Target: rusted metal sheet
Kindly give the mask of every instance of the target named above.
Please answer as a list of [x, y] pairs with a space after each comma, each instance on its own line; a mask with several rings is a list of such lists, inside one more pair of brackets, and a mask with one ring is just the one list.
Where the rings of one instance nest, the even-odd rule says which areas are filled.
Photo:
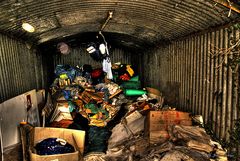
[[199, 87], [198, 91], [199, 89], [198, 105], [198, 109], [197, 113], [203, 113], [203, 107], [202, 109], [203, 103], [203, 79], [204, 81], [203, 77], [204, 65], [203, 66], [204, 61], [204, 57], [203, 50], [204, 47], [203, 42], [203, 35], [201, 35], [199, 39], [198, 45], [199, 47], [199, 51], [198, 55], [199, 55], [198, 59], [199, 65], [198, 64], [199, 68], [198, 66], [199, 71], [199, 75], [197, 76], [199, 76], [198, 81], [199, 79], [199, 86], [197, 87]]
[[[227, 48], [234, 45], [240, 37], [239, 30], [229, 27], [220, 29], [206, 33], [191, 36], [171, 42], [167, 47], [159, 47], [150, 54], [144, 55], [143, 60], [147, 59], [150, 62], [155, 62], [157, 66], [155, 68], [165, 68], [163, 69], [158, 69], [159, 74], [154, 77], [145, 78], [146, 85], [151, 85], [156, 87], [168, 96], [171, 95], [175, 95], [174, 90], [169, 91], [165, 89], [170, 89], [172, 84], [179, 85], [174, 87], [179, 88], [179, 97], [172, 102], [168, 102], [177, 107], [181, 110], [188, 111], [194, 114], [203, 115], [205, 124], [208, 124], [212, 129], [216, 137], [219, 138], [229, 140], [229, 131], [233, 130], [233, 127], [236, 119], [240, 118], [239, 103], [239, 63], [233, 67], [231, 64], [231, 59], [234, 58], [234, 53], [239, 52], [234, 50], [228, 54], [224, 54]], [[148, 74], [143, 73], [145, 76], [152, 75], [156, 72], [147, 67], [147, 62], [142, 62], [147, 69]], [[159, 79], [161, 84], [152, 79]], [[161, 62], [160, 63], [156, 63], [156, 59]], [[222, 53], [219, 53], [220, 49]], [[159, 64], [165, 64], [160, 66]], [[177, 100], [179, 102], [173, 102]]]
[[[228, 70], [227, 66], [223, 66], [223, 79], [224, 77], [222, 87], [223, 90], [222, 93], [222, 118], [226, 118], [227, 114], [227, 112], [226, 114], [228, 108], [227, 103], [227, 98], [228, 92], [226, 91], [228, 91], [227, 87], [228, 79]], [[225, 134], [226, 128], [226, 121], [224, 120], [225, 121], [221, 121], [221, 124], [220, 137], [223, 138], [227, 135]], [[226, 48], [228, 47], [228, 32], [225, 31], [227, 30], [223, 30], [223, 47]], [[223, 62], [225, 64], [227, 64], [227, 55], [226, 55], [222, 58], [224, 59]]]
[[[84, 47], [82, 47], [76, 48], [78, 47], [71, 49], [71, 52], [67, 55], [62, 55], [58, 53], [57, 54], [53, 54], [54, 67], [59, 64], [68, 64], [73, 66], [77, 66], [78, 65], [80, 67], [85, 64], [89, 64], [92, 65], [93, 68], [101, 68], [102, 66], [101, 62], [97, 62], [92, 59], [89, 54]], [[115, 48], [117, 49], [111, 49], [110, 54], [111, 62], [113, 63], [120, 62], [126, 64], [130, 64], [138, 66], [137, 61], [136, 60], [132, 60], [131, 57], [132, 54], [130, 52], [119, 49]], [[50, 52], [49, 54], [51, 54]]]
[[[106, 27], [104, 31], [111, 33], [117, 33], [122, 34], [126, 38], [130, 36], [135, 38], [128, 44], [124, 43], [120, 37], [117, 37], [119, 43], [124, 46], [131, 47], [140, 40], [144, 42], [143, 45], [138, 46], [139, 49], [144, 49], [146, 44], [153, 44], [159, 41], [173, 39], [188, 35], [190, 33], [194, 33], [198, 31], [205, 30], [211, 27], [229, 23], [232, 19], [237, 19], [238, 15], [237, 10], [232, 10], [230, 17], [228, 17], [229, 8], [219, 4], [217, 6], [213, 0], [174, 0], [170, 1], [164, 0], [101, 0], [88, 0], [82, 1], [72, 0], [64, 1], [60, 0], [48, 1], [30, 1], [2, 0], [0, 3], [0, 30], [6, 33], [10, 33], [16, 37], [37, 43], [43, 43], [52, 40], [73, 35], [84, 32], [98, 32], [106, 16], [109, 11], [114, 11], [113, 18]], [[22, 30], [21, 25], [25, 20], [34, 26], [36, 31], [35, 33], [28, 33]]]
[[231, 2], [227, 0], [212, 0], [218, 3], [223, 5], [224, 6], [228, 7], [228, 8], [237, 12], [238, 13], [240, 13], [240, 6], [236, 4], [233, 2]]
[[42, 62], [41, 55], [37, 55], [36, 50], [27, 48], [26, 44], [18, 40], [13, 39], [3, 35], [0, 35], [0, 72], [1, 76], [0, 101], [1, 102], [25, 92], [32, 89], [36, 89], [43, 88], [41, 80], [43, 71], [41, 67]]

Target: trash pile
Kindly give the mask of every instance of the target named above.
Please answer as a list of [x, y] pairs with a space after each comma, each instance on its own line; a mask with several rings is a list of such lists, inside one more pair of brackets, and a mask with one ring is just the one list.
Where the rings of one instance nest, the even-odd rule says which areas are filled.
[[[62, 120], [71, 120], [72, 115], [71, 117], [70, 113], [79, 113], [85, 118], [89, 121], [89, 126], [105, 127], [110, 120], [116, 115], [120, 108], [117, 97], [116, 96], [122, 92], [122, 90], [119, 85], [111, 81], [106, 79], [103, 70], [99, 68], [97, 69], [92, 69], [91, 65], [83, 65], [81, 68], [77, 67], [72, 67], [68, 65], [58, 65], [55, 70], [56, 78], [51, 86], [52, 95], [56, 100], [57, 104], [56, 109], [54, 113], [50, 122], [54, 121], [58, 122]], [[119, 82], [120, 81], [116, 79], [126, 80], [130, 79], [134, 72], [129, 65], [125, 66], [125, 72], [119, 70], [123, 70], [122, 66], [114, 71], [118, 70], [115, 75], [116, 76], [115, 80]], [[125, 91], [130, 95], [132, 95], [131, 91]], [[130, 68], [131, 76], [127, 73]], [[123, 72], [125, 74], [116, 75]]]
[[113, 73], [113, 80], [107, 79], [107, 74], [100, 68], [93, 69], [91, 65], [86, 64], [81, 67], [73, 67], [69, 65], [57, 65], [55, 69], [55, 79], [50, 88], [51, 90], [51, 95], [53, 99], [52, 103], [55, 104], [54, 111], [49, 120], [46, 121], [50, 122], [49, 127], [55, 127], [68, 128], [82, 130], [86, 131], [86, 151], [89, 152], [94, 151], [105, 152], [107, 148], [107, 143], [110, 133], [108, 124], [118, 113], [123, 105], [133, 101], [126, 98], [126, 96], [139, 96], [147, 93], [146, 90], [141, 89], [141, 84], [139, 80], [139, 77], [130, 65], [117, 63], [113, 65], [112, 71]]
[[[188, 113], [177, 111], [169, 107], [163, 106], [159, 111], [148, 111], [146, 116], [143, 112], [142, 116], [138, 111], [136, 111], [122, 120], [122, 122], [115, 126], [112, 130], [112, 134], [108, 141], [108, 149], [105, 154], [97, 154], [97, 157], [93, 154], [88, 155], [85, 157], [85, 161], [90, 161], [92, 157], [98, 160], [103, 160], [107, 161], [114, 160], [126, 160], [133, 161], [137, 160], [142, 161], [180, 161], [184, 160], [191, 161], [200, 161], [213, 160], [224, 161], [228, 160], [226, 152], [219, 143], [212, 141], [210, 137], [201, 125], [197, 126], [192, 126], [192, 120]], [[145, 118], [145, 121], [140, 121]]]
[[212, 141], [200, 124], [197, 126], [192, 126], [192, 118], [189, 113], [178, 111], [174, 108], [164, 105], [164, 98], [158, 90], [149, 87], [141, 88], [141, 83], [138, 76], [131, 65], [117, 63], [112, 65], [113, 80], [107, 79], [106, 74], [101, 68], [94, 69], [89, 65], [84, 65], [81, 67], [74, 67], [67, 65], [58, 65], [55, 70], [56, 78], [51, 86], [51, 93], [56, 107], [51, 117], [49, 126], [54, 127], [60, 127], [83, 130], [86, 131], [85, 150], [84, 161], [105, 161], [124, 160], [133, 161], [137, 160], [144, 161], [162, 161], [169, 160], [175, 161], [187, 160], [185, 161], [227, 160], [226, 151], [222, 149], [221, 145]]
[[[104, 153], [91, 153], [85, 156], [84, 159], [86, 161], [117, 161], [121, 160], [122, 161], [126, 160], [131, 161], [189, 161], [208, 161], [206, 160], [228, 161], [227, 157], [226, 152], [219, 143], [212, 141], [203, 128], [196, 126], [174, 125], [170, 125], [167, 132], [169, 136], [164, 141], [160, 139], [160, 142], [153, 144], [149, 143], [149, 138], [145, 136], [144, 131], [137, 134], [125, 132], [122, 128], [117, 125], [112, 134], [109, 141], [108, 150]], [[113, 140], [118, 138], [117, 135], [121, 138], [117, 140]], [[163, 138], [167, 134], [162, 134]], [[127, 133], [127, 137], [123, 135]]]

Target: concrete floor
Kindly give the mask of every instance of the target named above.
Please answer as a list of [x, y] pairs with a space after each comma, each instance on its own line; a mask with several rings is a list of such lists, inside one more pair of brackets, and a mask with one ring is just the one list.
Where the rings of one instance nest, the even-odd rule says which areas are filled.
[[4, 160], [2, 161], [23, 161], [22, 152], [22, 147], [20, 144], [10, 149], [5, 151], [4, 154]]

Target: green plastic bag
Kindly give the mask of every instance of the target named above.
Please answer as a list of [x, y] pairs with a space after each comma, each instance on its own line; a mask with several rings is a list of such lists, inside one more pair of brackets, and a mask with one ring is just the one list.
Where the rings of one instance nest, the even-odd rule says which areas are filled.
[[135, 76], [133, 77], [128, 81], [139, 81], [139, 76]]
[[141, 82], [139, 81], [126, 81], [128, 82], [123, 82], [120, 86], [125, 89], [140, 89], [141, 87]]
[[125, 89], [124, 94], [127, 96], [140, 96], [144, 94], [147, 94], [147, 91], [143, 90], [135, 89]]

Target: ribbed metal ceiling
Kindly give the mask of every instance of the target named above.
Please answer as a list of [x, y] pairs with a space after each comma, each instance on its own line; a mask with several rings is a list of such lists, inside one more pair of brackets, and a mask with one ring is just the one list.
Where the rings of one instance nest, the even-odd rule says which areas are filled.
[[[75, 35], [81, 35], [81, 33], [91, 33], [98, 32], [108, 16], [108, 11], [113, 11], [113, 17], [109, 22], [104, 30], [110, 37], [115, 39], [117, 43], [127, 46], [137, 43], [135, 46], [142, 46], [157, 43], [155, 42], [170, 40], [203, 30], [230, 22], [238, 17], [238, 13], [232, 11], [229, 17], [229, 9], [211, 0], [2, 0], [0, 3], [0, 31], [38, 44]], [[28, 22], [36, 28], [36, 32], [32, 33], [28, 33], [21, 28], [22, 22]], [[129, 35], [131, 38], [127, 39]]]

